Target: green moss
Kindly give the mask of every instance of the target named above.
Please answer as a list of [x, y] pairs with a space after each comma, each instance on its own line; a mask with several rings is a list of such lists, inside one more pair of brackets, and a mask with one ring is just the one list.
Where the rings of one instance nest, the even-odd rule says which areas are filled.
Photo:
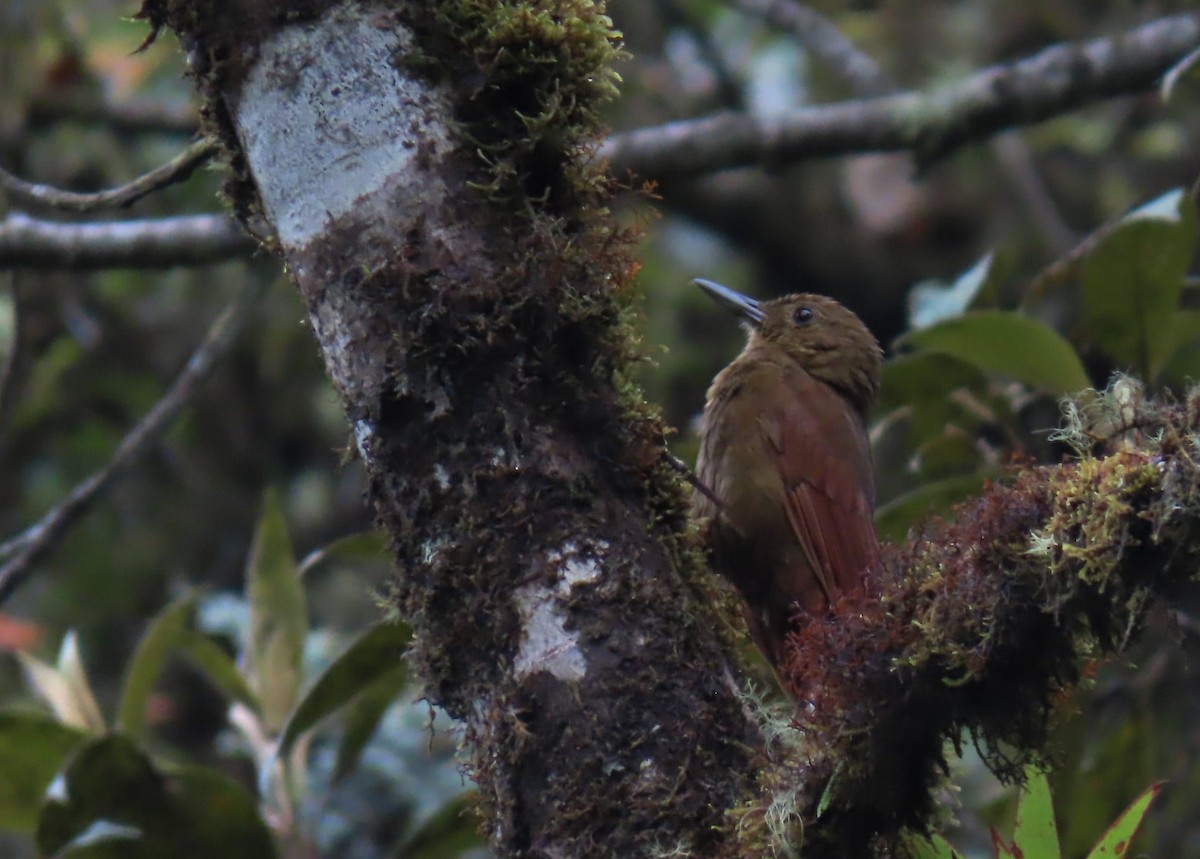
[[[1195, 537], [1200, 531], [1200, 473], [1194, 441], [1200, 421], [1200, 390], [1181, 403], [1148, 399], [1137, 382], [1124, 378], [1065, 407], [1065, 436], [1072, 440], [1079, 459], [1056, 466], [1024, 469], [958, 510], [955, 523], [929, 522], [922, 536], [890, 557], [873, 593], [829, 617], [813, 618], [803, 627], [787, 674], [798, 696], [811, 703], [802, 716], [810, 755], [802, 776], [811, 786], [824, 783], [833, 796], [825, 815], [804, 834], [810, 846], [894, 850], [903, 831], [923, 832], [935, 815], [932, 797], [945, 778], [944, 751], [967, 735], [1000, 778], [1017, 779], [1026, 763], [1045, 764], [1048, 715], [1066, 699], [1095, 659], [1124, 648], [1141, 623], [1149, 600], [1168, 581], [1196, 580]], [[809, 794], [804, 818], [814, 820], [820, 799]], [[863, 833], [877, 832], [877, 841], [861, 840]]]
[[[490, 650], [499, 663], [517, 651], [521, 623], [511, 615], [511, 589], [535, 579], [530, 560], [587, 534], [613, 532], [612, 516], [630, 503], [637, 515], [624, 520], [656, 557], [606, 558], [604, 592], [576, 588], [562, 603], [580, 640], [609, 640], [613, 628], [645, 628], [644, 648], [662, 648], [627, 660], [630, 670], [603, 689], [588, 689], [599, 723], [574, 725], [576, 768], [610, 784], [633, 780], [649, 749], [663, 747], [663, 760], [687, 760], [675, 788], [662, 795], [631, 786], [624, 821], [645, 821], [645, 848], [664, 849], [691, 828], [700, 833], [691, 850], [711, 856], [724, 812], [700, 773], [732, 770], [752, 780], [743, 738], [692, 735], [698, 724], [742, 725], [735, 713], [661, 713], [649, 724], [642, 713], [613, 713], [604, 708], [683, 681], [661, 669], [678, 661], [678, 649], [709, 640], [716, 621], [713, 583], [688, 515], [688, 492], [665, 457], [666, 426], [632, 379], [643, 357], [637, 334], [635, 246], [639, 231], [615, 224], [608, 203], [617, 189], [591, 155], [600, 137], [599, 108], [615, 91], [620, 41], [599, 4], [574, 0], [521, 3], [454, 0], [416, 4], [404, 15], [420, 46], [418, 55], [392, 58], [405, 71], [436, 79], [453, 95], [459, 162], [472, 195], [463, 212], [488, 236], [491, 279], [470, 285], [440, 283], [448, 266], [415, 236], [402, 269], [380, 271], [376, 289], [404, 288], [404, 305], [421, 309], [396, 320], [396, 397], [427, 402], [452, 378], [455, 400], [477, 410], [461, 425], [426, 421], [419, 439], [405, 438], [404, 457], [443, 463], [470, 484], [469, 514], [427, 488], [413, 486], [407, 520], [417, 543], [450, 532], [462, 539], [430, 565], [403, 546], [396, 598], [419, 628], [468, 618], [461, 629], [420, 642], [419, 665], [438, 701], [477, 700], [486, 694], [486, 678], [468, 677], [460, 654], [485, 649], [474, 634], [509, 636]], [[505, 774], [527, 766], [520, 736], [537, 727], [515, 715], [529, 705], [517, 700], [485, 745], [490, 752], [475, 771], [494, 820], [514, 821]], [[611, 797], [562, 795], [557, 812], [559, 833], [578, 829], [582, 845], [612, 811]], [[496, 445], [538, 459], [514, 484], [507, 464], [488, 464]], [[627, 721], [629, 748], [592, 747], [583, 737], [602, 736]], [[688, 587], [682, 595], [673, 579], [648, 577], [633, 565], [662, 568], [660, 549]], [[566, 446], [539, 447], [549, 428]], [[493, 426], [497, 413], [512, 416], [518, 423]], [[587, 451], [559, 468], [552, 458]], [[447, 593], [456, 600], [454, 619], [446, 618]], [[718, 672], [706, 670], [705, 683], [722, 684]], [[522, 403], [520, 408], [492, 406], [497, 401]], [[527, 718], [546, 709], [544, 698]], [[715, 693], [710, 706], [725, 706]]]
[[460, 133], [466, 138], [483, 170], [472, 185], [497, 204], [518, 202], [516, 209], [534, 217], [541, 212], [567, 211], [598, 203], [607, 193], [607, 179], [577, 156], [598, 135], [600, 106], [617, 94], [620, 79], [612, 66], [623, 57], [621, 38], [599, 4], [584, 0], [533, 0], [529, 2], [493, 2], [489, 0], [452, 0], [418, 5], [409, 22], [417, 32], [421, 53], [397, 59], [405, 68], [449, 80], [459, 96]]
[[[398, 59], [406, 66], [450, 81], [457, 96], [456, 115], [476, 168], [469, 183], [499, 209], [518, 216], [509, 228], [515, 260], [501, 264], [509, 283], [494, 286], [520, 295], [534, 278], [545, 280], [556, 304], [554, 325], [583, 337], [579, 351], [590, 353], [590, 373], [578, 379], [582, 399], [606, 390], [616, 397], [608, 406], [621, 425], [609, 427], [622, 445], [621, 458], [642, 483], [648, 520], [690, 582], [710, 595], [713, 585], [702, 550], [688, 520], [688, 497], [684, 485], [664, 459], [666, 427], [635, 381], [636, 368], [645, 358], [637, 335], [638, 321], [633, 299], [638, 266], [631, 256], [638, 230], [617, 227], [607, 207], [614, 185], [590, 154], [601, 135], [599, 112], [604, 102], [615, 96], [620, 79], [613, 66], [624, 57], [620, 36], [599, 4], [586, 0], [535, 0], [523, 3], [488, 0], [452, 0], [425, 4], [407, 21], [418, 33], [419, 54]], [[510, 323], [494, 316], [488, 322], [491, 332]]]

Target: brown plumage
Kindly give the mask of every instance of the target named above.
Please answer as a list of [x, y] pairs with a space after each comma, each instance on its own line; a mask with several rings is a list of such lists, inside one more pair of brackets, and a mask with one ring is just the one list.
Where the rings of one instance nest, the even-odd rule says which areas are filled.
[[784, 657], [784, 644], [798, 608], [819, 612], [842, 595], [860, 587], [866, 570], [878, 561], [878, 544], [873, 523], [874, 479], [865, 419], [878, 391], [882, 359], [879, 344], [856, 315], [828, 297], [802, 293], [760, 303], [709, 281], [695, 282], [749, 324], [749, 339], [743, 352], [715, 378], [707, 394], [696, 472], [705, 490], [694, 493], [693, 513], [705, 523], [715, 568], [734, 583], [745, 599], [751, 634], [770, 662], [778, 668]]

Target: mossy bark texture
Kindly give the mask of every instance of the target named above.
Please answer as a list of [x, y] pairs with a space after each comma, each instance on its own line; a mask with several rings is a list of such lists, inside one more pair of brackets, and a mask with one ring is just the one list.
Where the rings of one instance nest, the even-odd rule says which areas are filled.
[[532, 2], [271, 3], [246, 0], [147, 0], [141, 16], [178, 34], [200, 92], [206, 124], [223, 146], [233, 176], [225, 190], [238, 217], [282, 257], [298, 290], [370, 476], [370, 497], [397, 550], [396, 606], [417, 631], [413, 658], [432, 701], [466, 722], [469, 769], [479, 786], [486, 833], [500, 856], [649, 856], [680, 849], [714, 856], [729, 837], [726, 812], [748, 788], [759, 740], [756, 723], [740, 699], [705, 594], [703, 563], [688, 538], [685, 494], [663, 459], [662, 428], [627, 377], [633, 358], [626, 307], [634, 271], [629, 242], [606, 210], [607, 181], [590, 160], [598, 104], [614, 90], [611, 66], [620, 46], [601, 5], [575, 0]]

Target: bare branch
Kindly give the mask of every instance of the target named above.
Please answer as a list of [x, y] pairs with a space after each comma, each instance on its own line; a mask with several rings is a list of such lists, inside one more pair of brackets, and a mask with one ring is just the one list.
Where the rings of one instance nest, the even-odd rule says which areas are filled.
[[827, 67], [850, 86], [853, 92], [860, 96], [880, 95], [893, 91], [894, 87], [871, 56], [860, 50], [842, 33], [835, 24], [819, 12], [794, 0], [733, 0], [733, 5], [742, 11], [761, 18], [772, 26], [789, 33]]
[[[734, 4], [744, 11], [761, 17], [770, 24], [789, 33], [840, 78], [860, 97], [878, 96], [894, 92], [896, 87], [871, 56], [860, 50], [842, 34], [835, 24], [819, 12], [794, 0], [734, 0]], [[1056, 254], [1064, 253], [1077, 240], [1057, 207], [1038, 171], [1031, 149], [1018, 132], [1012, 131], [998, 136], [990, 142], [990, 147], [1040, 227], [1039, 233]]]
[[117, 103], [97, 102], [94, 96], [71, 97], [43, 96], [35, 98], [29, 108], [26, 122], [30, 128], [39, 128], [64, 120], [106, 126], [119, 133], [150, 133], [191, 136], [199, 130], [200, 120], [193, 105], [174, 106], [143, 101]]
[[184, 265], [206, 265], [248, 255], [256, 249], [255, 242], [222, 215], [195, 215], [156, 219], [68, 224], [36, 219], [20, 213], [12, 213], [0, 222], [0, 267], [23, 267], [69, 269], [124, 268], [166, 268]]
[[681, 28], [687, 31], [695, 41], [701, 59], [709, 68], [714, 76], [719, 104], [730, 109], [743, 109], [745, 101], [741, 85], [726, 61], [719, 47], [708, 28], [692, 21], [685, 6], [678, 0], [657, 0], [656, 6], [664, 24], [671, 28]]
[[1027, 59], [984, 69], [957, 83], [928, 93], [907, 92], [879, 98], [805, 108], [781, 116], [755, 117], [733, 112], [637, 130], [611, 137], [599, 151], [614, 173], [631, 171], [650, 178], [684, 177], [739, 166], [789, 162], [838, 154], [910, 150], [927, 163], [971, 141], [984, 139], [1005, 128], [1033, 123], [1101, 99], [1143, 91], [1200, 42], [1200, 15], [1186, 14], [1163, 18], [1113, 37], [1079, 44], [1053, 46]]
[[7, 192], [17, 204], [42, 204], [62, 211], [82, 213], [109, 208], [123, 208], [162, 188], [186, 180], [196, 168], [207, 162], [216, 151], [215, 141], [201, 138], [170, 161], [118, 188], [92, 193], [78, 193], [46, 185], [27, 182], [0, 168], [0, 188]]
[[193, 397], [219, 360], [230, 351], [239, 332], [265, 290], [265, 286], [257, 284], [247, 288], [222, 312], [166, 393], [120, 443], [110, 460], [100, 469], [78, 485], [61, 501], [39, 520], [21, 533], [0, 546], [0, 558], [6, 559], [0, 569], [0, 606], [28, 576], [34, 564], [60, 543], [72, 525], [82, 517], [108, 488], [159, 439]]
[[1012, 131], [998, 135], [990, 142], [990, 148], [1010, 177], [1038, 226], [1038, 233], [1048, 248], [1057, 256], [1068, 252], [1078, 239], [1059, 209], [1037, 166], [1031, 147], [1020, 132]]

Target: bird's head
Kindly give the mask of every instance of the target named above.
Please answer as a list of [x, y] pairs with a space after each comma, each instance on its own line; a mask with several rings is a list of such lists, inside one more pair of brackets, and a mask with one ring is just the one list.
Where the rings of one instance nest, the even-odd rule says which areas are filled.
[[764, 349], [785, 355], [811, 374], [837, 390], [865, 414], [873, 404], [878, 392], [882, 367], [882, 351], [876, 339], [859, 317], [832, 298], [808, 293], [798, 293], [767, 301], [759, 301], [707, 280], [696, 279], [695, 283], [719, 303], [739, 316], [749, 327], [748, 349]]

